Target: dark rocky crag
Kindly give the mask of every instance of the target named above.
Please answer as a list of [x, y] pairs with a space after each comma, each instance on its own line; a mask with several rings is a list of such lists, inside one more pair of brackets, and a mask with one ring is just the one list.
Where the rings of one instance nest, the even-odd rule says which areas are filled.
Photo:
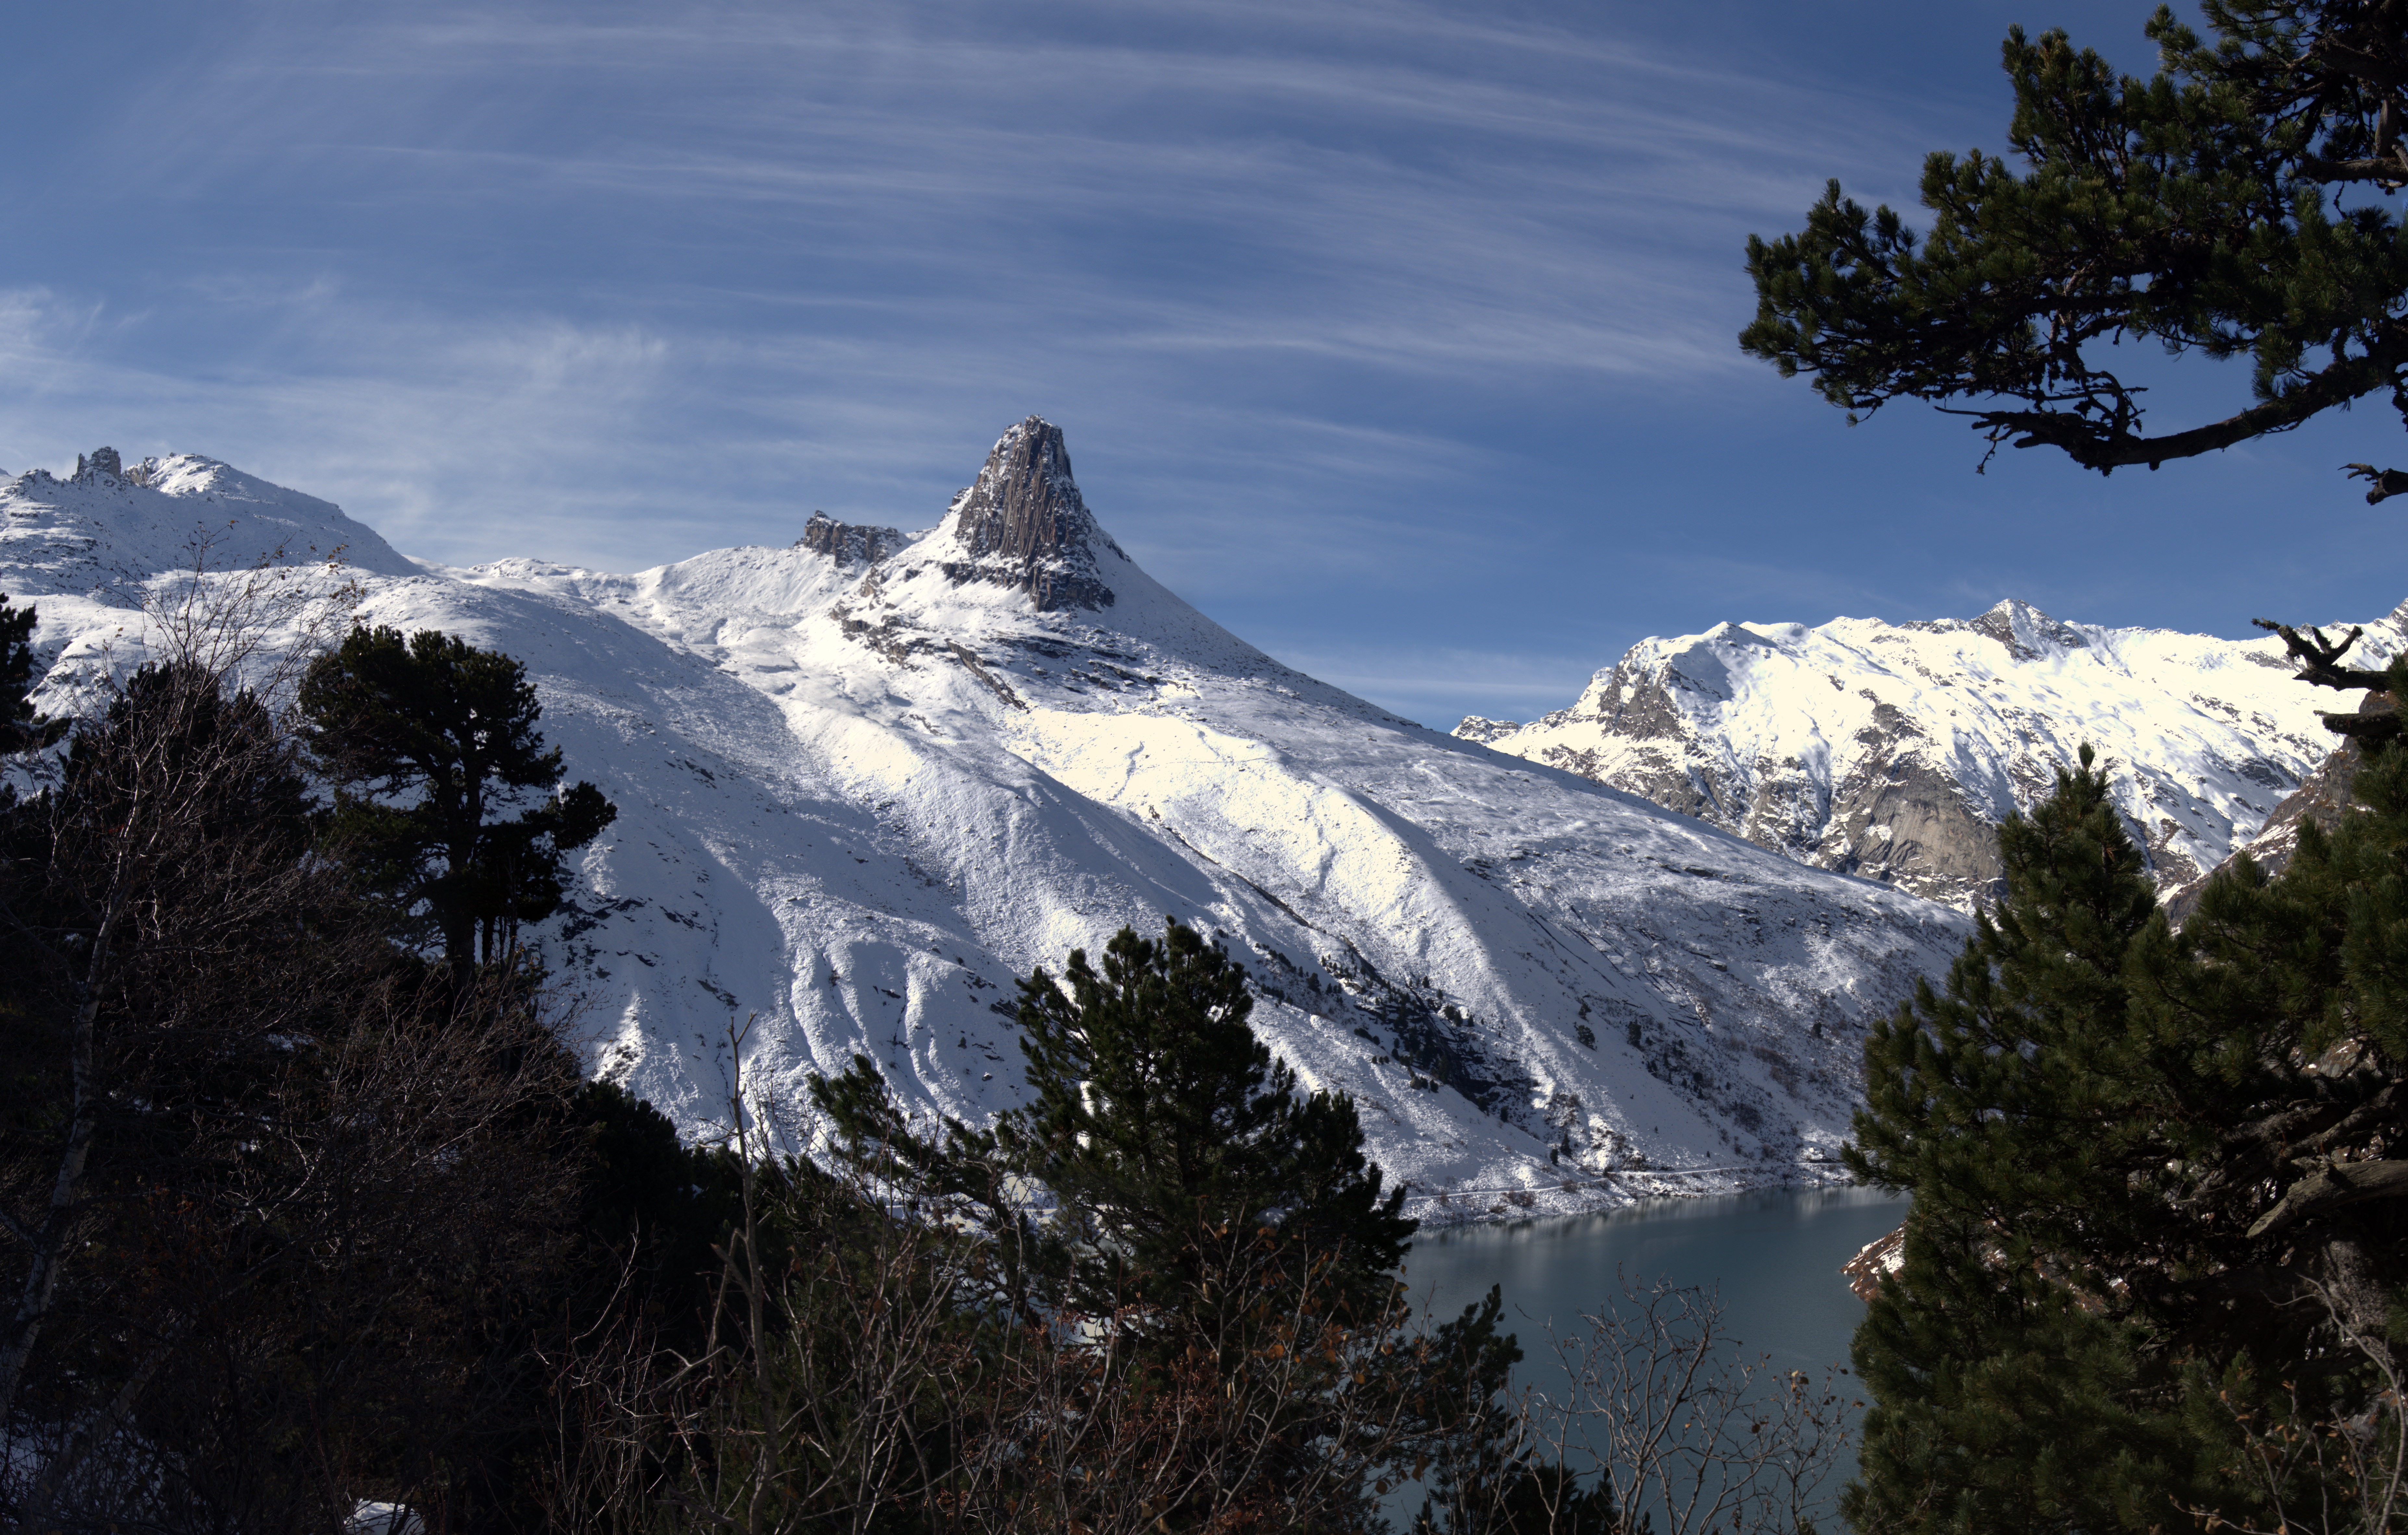
[[1122, 553], [1089, 514], [1075, 481], [1060, 428], [1034, 415], [1005, 432], [975, 481], [954, 502], [955, 536], [967, 557], [939, 565], [942, 575], [956, 584], [985, 583], [1025, 591], [1040, 612], [1075, 608], [1099, 611], [1113, 605], [1116, 596], [1096, 564], [1094, 549], [1097, 544]]
[[871, 564], [902, 548], [908, 541], [900, 531], [893, 527], [847, 524], [827, 517], [825, 513], [815, 510], [795, 546], [829, 556], [837, 565]]

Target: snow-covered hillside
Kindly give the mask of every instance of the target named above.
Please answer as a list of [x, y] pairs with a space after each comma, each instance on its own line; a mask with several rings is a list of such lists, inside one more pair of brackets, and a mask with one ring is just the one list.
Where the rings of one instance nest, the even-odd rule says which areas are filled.
[[752, 1014], [752, 1080], [795, 1106], [803, 1075], [868, 1053], [915, 1105], [975, 1119], [1023, 1095], [1010, 1012], [1015, 975], [1168, 914], [1220, 934], [1260, 987], [1255, 1024], [1308, 1083], [1354, 1095], [1381, 1164], [1412, 1184], [1425, 1218], [1600, 1207], [1635, 1196], [1827, 1176], [1853, 1097], [1861, 1031], [1962, 941], [1959, 916], [1902, 892], [1812, 869], [1583, 777], [1452, 740], [1279, 665], [1154, 582], [1100, 528], [1078, 494], [1060, 431], [1034, 418], [1006, 432], [976, 482], [923, 535], [812, 521], [794, 546], [726, 549], [630, 576], [517, 559], [464, 570], [416, 565], [334, 508], [192, 456], [0, 481], [0, 589], [39, 605], [50, 704], [88, 697], [93, 673], [137, 663], [148, 642], [136, 595], [171, 579], [194, 528], [212, 530], [220, 563], [343, 546], [368, 621], [453, 631], [523, 658], [542, 693], [545, 731], [621, 808], [617, 824], [582, 855], [583, 886], [538, 939], [556, 971], [587, 997], [592, 1060], [695, 1129], [724, 1112], [728, 1023]]
[[[1467, 718], [1455, 734], [1520, 758], [1567, 768], [1723, 827], [1806, 865], [1874, 878], [1962, 908], [1997, 893], [1996, 825], [2050, 791], [2056, 769], [2089, 742], [2109, 765], [2117, 803], [2164, 889], [2176, 889], [2213, 869], [2323, 763], [2336, 746], [2315, 710], [2348, 711], [2357, 699], [2298, 682], [2278, 638], [2247, 640], [2059, 622], [2022, 602], [2005, 601], [1973, 620], [1896, 624], [1844, 618], [1821, 625], [1726, 624], [1703, 635], [1643, 640], [1595, 678], [1574, 705], [1527, 724]], [[2408, 606], [2367, 626], [2358, 664], [2377, 667], [2408, 645]]]

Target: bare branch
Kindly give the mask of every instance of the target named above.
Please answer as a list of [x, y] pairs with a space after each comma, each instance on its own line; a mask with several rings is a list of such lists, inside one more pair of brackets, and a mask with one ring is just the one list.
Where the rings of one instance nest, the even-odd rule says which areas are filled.
[[[2365, 497], [2369, 505], [2378, 504], [2390, 496], [2408, 493], [2408, 473], [2394, 469], [2379, 469], [2368, 464], [2353, 463], [2343, 466], [2350, 477], [2366, 480], [2371, 482]], [[2408, 167], [2403, 167], [2403, 175], [2408, 175]]]
[[2383, 1160], [2333, 1165], [2294, 1184], [2276, 1205], [2251, 1226], [2246, 1235], [2254, 1239], [2275, 1232], [2309, 1216], [2346, 1205], [2371, 1200], [2408, 1197], [2408, 1161]]
[[2265, 619], [2252, 619], [2253, 625], [2276, 633], [2282, 638], [2291, 657], [2302, 664], [2297, 679], [2317, 685], [2344, 691], [2387, 689], [2386, 673], [2340, 666], [2341, 659], [2363, 635], [2363, 626], [2356, 626], [2338, 643], [2328, 640], [2320, 628], [2310, 628], [2305, 635], [2290, 625]]
[[2328, 65], [2346, 75], [2396, 92], [2408, 87], [2408, 70], [2392, 62], [2339, 42], [2329, 34], [2317, 36], [2308, 50], [2308, 57]]

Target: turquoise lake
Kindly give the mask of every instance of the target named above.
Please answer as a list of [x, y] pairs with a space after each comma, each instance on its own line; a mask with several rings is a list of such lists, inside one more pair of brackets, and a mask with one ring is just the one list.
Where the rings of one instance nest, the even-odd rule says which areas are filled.
[[[1661, 1278], [1718, 1291], [1725, 1327], [1744, 1357], [1768, 1356], [1778, 1370], [1802, 1370], [1819, 1381], [1828, 1367], [1847, 1365], [1850, 1338], [1865, 1308], [1838, 1271], [1845, 1261], [1903, 1220], [1906, 1198], [1870, 1190], [1767, 1191], [1712, 1198], [1655, 1200], [1610, 1214], [1455, 1227], [1416, 1237], [1403, 1272], [1415, 1298], [1446, 1316], [1483, 1298], [1491, 1284], [1501, 1285], [1507, 1322], [1525, 1346], [1524, 1382], [1549, 1386], [1541, 1371], [1561, 1375], [1545, 1340], [1550, 1322], [1559, 1333], [1586, 1329], [1579, 1319], [1621, 1293], [1617, 1271], [1642, 1282]], [[1831, 1485], [1854, 1472], [1852, 1454], [1839, 1468]]]

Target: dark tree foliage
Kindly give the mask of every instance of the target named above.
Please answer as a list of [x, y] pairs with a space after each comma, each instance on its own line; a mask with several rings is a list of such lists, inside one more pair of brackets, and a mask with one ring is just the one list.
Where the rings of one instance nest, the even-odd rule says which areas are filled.
[[[536, 729], [541, 708], [519, 661], [430, 629], [407, 638], [390, 626], [359, 627], [308, 668], [298, 691], [303, 736], [317, 769], [337, 787], [333, 842], [372, 889], [430, 920], [456, 973], [502, 959], [513, 950], [518, 925], [550, 916], [562, 900], [562, 855], [591, 841], [615, 819], [616, 810], [589, 782], [560, 789], [562, 756]], [[538, 791], [546, 797], [507, 820], [500, 814]]]
[[[2329, 837], [2309, 825], [2284, 877], [2269, 881], [2244, 859], [2211, 883], [2179, 936], [2152, 912], [2148, 884], [2086, 759], [2050, 802], [2002, 833], [2010, 892], [1938, 992], [1928, 987], [1870, 1040], [1856, 1170], [1917, 1196], [1899, 1272], [1858, 1333], [1858, 1362], [1876, 1398], [1850, 1514], [1863, 1529], [2165, 1528], [2205, 1513], [2271, 1528], [2316, 1505], [2382, 1528], [2400, 1504], [2361, 1471], [2402, 1445], [2390, 1295], [2408, 1278], [2402, 1109], [2408, 929], [2408, 753], [2392, 707], [2408, 675], [2350, 667], [2356, 639], [2260, 620], [2281, 635], [2306, 682], [2373, 696], [2327, 725], [2365, 748], [2355, 813]], [[1857, 416], [1907, 397], [1966, 415], [1991, 444], [2054, 447], [2100, 473], [2225, 449], [2383, 391], [2408, 416], [2408, 252], [2389, 201], [2408, 181], [2408, 7], [2395, 0], [2201, 0], [2204, 37], [2161, 7], [2146, 28], [2163, 65], [2150, 79], [2121, 77], [2061, 33], [2007, 36], [2013, 159], [1931, 154], [1921, 183], [1928, 233], [1829, 189], [1800, 233], [1748, 246], [1760, 308], [1742, 344]], [[2143, 388], [2113, 348], [2144, 340], [2170, 353], [2251, 359], [2253, 401], [2216, 422], [2153, 431]], [[2408, 491], [2408, 473], [2353, 464], [2372, 502]]]
[[[1125, 928], [1107, 944], [1100, 968], [1074, 950], [1059, 979], [1040, 968], [1024, 982], [1018, 1016], [1034, 1102], [986, 1132], [951, 1122], [932, 1140], [907, 1120], [867, 1058], [835, 1080], [814, 1080], [813, 1098], [838, 1127], [847, 1161], [903, 1200], [955, 1200], [982, 1213], [996, 1315], [1045, 1330], [1072, 1316], [1116, 1341], [1096, 1359], [1109, 1379], [1093, 1382], [1140, 1419], [1193, 1419], [1145, 1472], [1170, 1488], [1163, 1528], [1182, 1528], [1215, 1504], [1312, 1513], [1313, 1528], [1367, 1528], [1378, 1519], [1373, 1500], [1408, 1471], [1430, 1477], [1447, 1509], [1477, 1511], [1463, 1531], [1536, 1528], [1541, 1507], [1578, 1510], [1582, 1528], [1609, 1528], [1611, 1495], [1578, 1490], [1564, 1469], [1507, 1448], [1512, 1410], [1502, 1398], [1522, 1351], [1501, 1328], [1499, 1295], [1420, 1332], [1409, 1332], [1407, 1297], [1396, 1273], [1414, 1227], [1363, 1152], [1363, 1132], [1349, 1099], [1298, 1091], [1295, 1076], [1253, 1033], [1245, 971], [1194, 929], [1170, 920], [1157, 941]], [[1198, 1394], [1253, 1406], [1241, 1426], [1197, 1412]], [[1034, 1220], [1026, 1205], [1039, 1190], [1050, 1209]], [[1354, 1491], [1332, 1494], [1333, 1468]]]
[[2149, 1340], [2116, 1291], [2131, 1259], [2164, 1235], [2159, 1170], [2168, 1159], [2200, 1152], [2166, 1116], [2190, 1076], [2161, 1082], [2132, 1008], [2126, 963], [2157, 919], [2154, 891], [2086, 750], [2080, 770], [2059, 773], [2056, 796], [2000, 830], [2008, 899], [1977, 918], [1976, 933], [1937, 993], [1928, 983], [1867, 1040], [1867, 1100], [1846, 1156], [1859, 1177], [1915, 1194], [1901, 1271], [1885, 1284], [1856, 1338], [1856, 1365], [1876, 1398], [1865, 1422], [1861, 1484], [1852, 1491], [1847, 1516], [1860, 1529], [2114, 1528], [2166, 1470], [2195, 1477], [2200, 1451], [2187, 1440], [2161, 1368], [2157, 1393], [2138, 1390]]
[[[638, 1309], [662, 1341], [688, 1355], [700, 1353], [710, 1302], [710, 1282], [722, 1265], [721, 1252], [740, 1221], [742, 1169], [733, 1153], [723, 1147], [685, 1145], [672, 1124], [649, 1102], [603, 1079], [580, 1086], [566, 1118], [575, 1150], [580, 1245], [572, 1278], [578, 1287], [564, 1302], [568, 1314], [582, 1321], [600, 1314], [616, 1298]], [[613, 1295], [623, 1280], [628, 1293]]]
[[506, 1448], [530, 1423], [521, 1298], [548, 1284], [566, 1156], [552, 1128], [576, 1068], [523, 994], [506, 987], [466, 997], [391, 942], [383, 915], [319, 856], [298, 752], [264, 702], [188, 658], [135, 672], [104, 716], [79, 725], [56, 788], [0, 813], [0, 1227], [9, 1285], [0, 1320], [0, 1516], [24, 1528], [296, 1530], [334, 1528], [360, 1492], [407, 1493], [463, 1528], [508, 1481]]
[[[2152, 78], [2119, 77], [2096, 51], [2076, 50], [2064, 33], [2008, 34], [2002, 58], [2016, 96], [2008, 139], [2022, 166], [1978, 152], [1928, 156], [1920, 192], [1931, 226], [1920, 237], [1894, 209], [1867, 210], [1832, 184], [1800, 233], [1747, 245], [1760, 308], [1741, 344], [1788, 374], [1806, 371], [1828, 400], [1861, 416], [1894, 399], [1988, 402], [1957, 409], [1993, 443], [2057, 447], [2088, 469], [2161, 464], [2294, 427], [2319, 412], [2384, 391], [2408, 415], [2408, 256], [2387, 200], [2408, 182], [2408, 22], [2398, 0], [2201, 0], [2210, 40], [2160, 7], [2146, 28], [2163, 64]], [[2253, 403], [2218, 421], [2156, 434], [2146, 429], [2144, 395], [2113, 348], [2147, 341], [2172, 352], [2251, 359]], [[2373, 501], [2408, 488], [2408, 475], [2358, 465]]]
[[1410, 1535], [1628, 1535], [1615, 1507], [1612, 1485], [1605, 1475], [1594, 1475], [1588, 1486], [1570, 1465], [1532, 1454], [1519, 1439], [1514, 1414], [1496, 1409], [1510, 1382], [1510, 1371], [1525, 1356], [1514, 1335], [1498, 1332], [1502, 1308], [1501, 1288], [1494, 1286], [1482, 1303], [1435, 1329], [1429, 1348], [1408, 1389], [1416, 1399], [1445, 1401], [1457, 1410], [1416, 1426], [1434, 1446], [1423, 1482], [1428, 1490], [1408, 1529]]
[[2363, 1497], [2346, 1466], [2267, 1468], [2285, 1433], [2310, 1444], [2347, 1422], [2363, 1442], [2397, 1444], [2393, 1295], [2408, 1276], [2408, 1164], [2390, 1160], [2408, 1129], [2408, 1033], [2400, 1006], [2408, 946], [2408, 750], [2377, 747], [2359, 782], [2367, 809], [2328, 838], [2310, 827], [2282, 881], [2243, 864], [2212, 882], [2182, 934], [2170, 929], [2087, 754], [2047, 801], [2001, 830], [2008, 890], [1937, 992], [1928, 984], [1868, 1041], [1868, 1096], [1849, 1161], [1861, 1177], [1915, 1194], [1900, 1270], [1868, 1310], [1855, 1360], [1874, 1399], [1847, 1516], [1864, 1530], [2170, 1528], [2195, 1510], [2268, 1528], [2274, 1507]]
[[1363, 1156], [1361, 1126], [1349, 1098], [1297, 1091], [1295, 1073], [1253, 1035], [1245, 971], [1192, 928], [1171, 920], [1158, 942], [1125, 929], [1107, 944], [1100, 971], [1074, 950], [1059, 983], [1041, 968], [1023, 983], [1018, 1017], [1034, 1105], [1005, 1115], [1000, 1130], [1009, 1155], [1063, 1203], [1076, 1251], [1071, 1293], [1085, 1307], [1141, 1305], [1177, 1318], [1246, 1303], [1215, 1270], [1223, 1254], [1244, 1248], [1273, 1226], [1283, 1244], [1326, 1269], [1325, 1290], [1364, 1321], [1384, 1310], [1414, 1222], [1401, 1217], [1402, 1190], [1382, 1195], [1382, 1173]]
[[35, 682], [33, 672], [35, 658], [30, 638], [38, 615], [33, 607], [20, 609], [7, 606], [7, 593], [0, 593], [0, 755], [49, 745], [64, 733], [65, 724], [39, 719], [29, 696]]

